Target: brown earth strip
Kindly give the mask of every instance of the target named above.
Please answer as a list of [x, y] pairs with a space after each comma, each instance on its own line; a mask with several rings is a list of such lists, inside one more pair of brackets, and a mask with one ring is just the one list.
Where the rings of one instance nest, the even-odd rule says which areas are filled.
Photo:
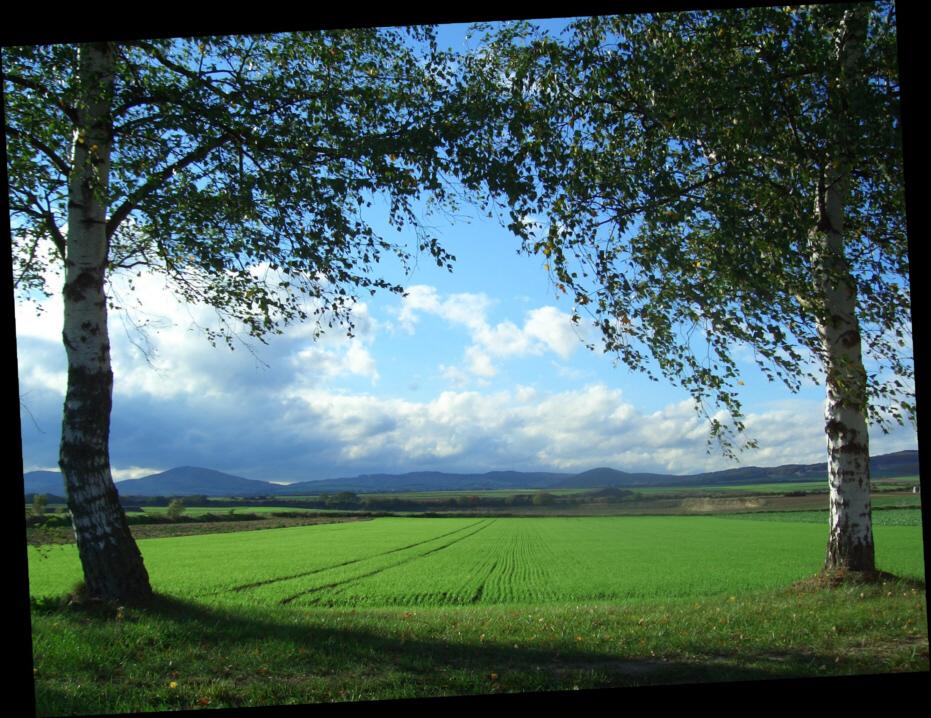
[[[271, 529], [297, 526], [368, 520], [372, 519], [366, 516], [358, 517], [329, 517], [315, 516], [303, 518], [294, 517], [286, 518], [273, 517], [248, 521], [222, 521], [146, 524], [134, 525], [130, 527], [134, 539], [154, 538]], [[35, 546], [58, 544], [74, 543], [74, 535], [71, 527], [55, 527], [51, 528], [27, 528], [27, 544]]]

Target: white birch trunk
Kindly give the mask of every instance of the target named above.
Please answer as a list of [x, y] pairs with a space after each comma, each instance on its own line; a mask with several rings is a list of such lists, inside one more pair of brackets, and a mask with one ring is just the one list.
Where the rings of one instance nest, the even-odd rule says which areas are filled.
[[825, 428], [827, 437], [829, 487], [830, 491], [829, 535], [825, 569], [870, 572], [875, 571], [874, 546], [872, 537], [867, 406], [867, 376], [862, 360], [861, 335], [856, 310], [857, 290], [844, 249], [844, 204], [851, 170], [842, 158], [849, 138], [845, 135], [848, 83], [862, 54], [867, 20], [865, 9], [860, 7], [846, 12], [837, 35], [837, 76], [831, 83], [831, 109], [837, 134], [833, 160], [829, 161], [819, 187], [816, 207], [817, 225], [812, 234], [812, 255], [817, 291], [822, 304], [818, 322], [826, 380]]
[[[861, 339], [856, 313], [856, 289], [843, 254], [843, 243], [841, 233], [831, 230], [819, 232], [820, 248], [818, 260], [828, 267], [821, 275], [821, 288], [827, 317], [818, 327], [824, 354], [827, 396], [825, 408], [825, 429], [827, 433], [829, 497], [829, 537], [825, 567], [830, 570], [875, 571], [871, 516], [868, 428], [866, 418], [866, 375], [861, 356]], [[826, 203], [830, 209], [838, 205], [837, 201]], [[829, 189], [825, 192], [831, 198], [835, 193]]]
[[75, 537], [85, 576], [85, 590], [92, 597], [118, 601], [140, 601], [152, 596], [149, 581], [140, 553], [132, 537], [112, 479], [109, 458], [109, 436], [113, 381], [107, 323], [107, 307], [104, 287], [108, 249], [106, 230], [108, 181], [112, 140], [111, 111], [114, 76], [114, 60], [111, 48], [104, 44], [83, 45], [79, 52], [79, 74], [81, 89], [78, 128], [74, 138], [72, 172], [69, 181], [68, 235], [65, 264], [63, 341], [68, 358], [68, 383], [64, 409], [59, 464], [63, 474]]

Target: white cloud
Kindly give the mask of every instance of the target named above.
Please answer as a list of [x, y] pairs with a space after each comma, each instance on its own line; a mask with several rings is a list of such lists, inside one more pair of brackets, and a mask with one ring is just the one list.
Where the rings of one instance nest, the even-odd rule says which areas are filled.
[[[324, 432], [327, 440], [343, 447], [343, 458], [385, 471], [408, 471], [421, 466], [453, 471], [482, 471], [496, 469], [555, 469], [570, 472], [605, 466], [631, 471], [649, 471], [687, 474], [736, 466], [716, 453], [706, 454], [707, 425], [687, 400], [646, 415], [624, 399], [619, 390], [597, 384], [573, 391], [546, 393], [524, 386], [500, 392], [446, 391], [430, 401], [415, 402], [369, 396], [335, 396], [315, 388], [288, 395], [314, 417], [302, 425], [309, 437]], [[801, 410], [791, 416], [781, 407], [748, 418], [764, 449], [743, 455], [743, 464], [811, 463], [824, 461], [823, 429], [818, 411]]]
[[[735, 466], [716, 453], [706, 454], [707, 424], [694, 411], [690, 401], [673, 402], [656, 412], [642, 412], [617, 389], [598, 383], [564, 392], [548, 392], [524, 385], [493, 392], [471, 390], [495, 375], [496, 363], [516, 356], [552, 354], [561, 361], [570, 356], [579, 342], [566, 315], [551, 307], [537, 307], [523, 315], [523, 324], [488, 321], [492, 300], [481, 294], [440, 295], [433, 287], [414, 287], [398, 316], [414, 328], [421, 314], [431, 313], [467, 330], [470, 341], [460, 365], [439, 368], [456, 389], [419, 401], [341, 391], [335, 380], [342, 377], [380, 378], [374, 348], [381, 326], [363, 304], [356, 307], [358, 333], [352, 340], [333, 333], [314, 343], [302, 327], [289, 328], [259, 352], [259, 361], [247, 352], [213, 348], [192, 325], [213, 322], [212, 309], [183, 306], [156, 278], [137, 280], [137, 321], [149, 320], [153, 367], [148, 365], [115, 322], [111, 322], [116, 384], [112, 449], [117, 478], [130, 478], [179, 465], [202, 465], [255, 478], [290, 481], [380, 472], [398, 473], [412, 470], [485, 471], [494, 469], [582, 471], [602, 465], [624, 470], [692, 473]], [[42, 432], [24, 422], [24, 458], [28, 467], [54, 465], [58, 454], [52, 434], [60, 424], [61, 399], [64, 389], [64, 352], [60, 345], [60, 318], [51, 311], [40, 320], [26, 314], [18, 325], [21, 386]], [[795, 399], [748, 409], [747, 426], [762, 448], [741, 457], [744, 464], [814, 463], [825, 460], [822, 402]], [[914, 429], [905, 428], [873, 439], [873, 454], [916, 446]], [[259, 364], [264, 355], [274, 359], [268, 369]]]
[[467, 361], [468, 370], [471, 374], [482, 377], [492, 377], [498, 372], [492, 364], [489, 356], [477, 346], [474, 345], [467, 348], [465, 353]]
[[148, 467], [142, 467], [133, 466], [124, 468], [112, 470], [114, 481], [121, 481], [129, 479], [136, 479], [145, 477], [153, 474], [160, 473], [163, 469]]
[[438, 368], [441, 376], [453, 385], [461, 388], [470, 383], [472, 377], [468, 373], [457, 367], [440, 364]]
[[579, 347], [580, 339], [577, 328], [572, 323], [569, 315], [551, 306], [547, 306], [528, 311], [524, 331], [528, 336], [538, 339], [551, 351], [557, 354], [564, 360], [568, 360], [574, 351]]
[[[56, 294], [51, 297], [42, 301], [39, 305], [29, 302], [17, 302], [14, 311], [17, 338], [31, 338], [54, 342], [60, 344], [62, 339], [63, 311], [63, 302], [60, 294]], [[37, 311], [37, 306], [41, 306], [41, 311]]]
[[398, 315], [398, 322], [408, 333], [414, 333], [420, 313], [432, 314], [451, 324], [466, 328], [472, 342], [463, 354], [464, 368], [453, 371], [446, 365], [440, 371], [458, 386], [468, 374], [485, 379], [498, 373], [492, 359], [507, 359], [530, 356], [538, 356], [551, 352], [567, 361], [581, 344], [580, 329], [573, 324], [569, 315], [549, 305], [526, 311], [523, 326], [507, 320], [492, 324], [487, 316], [494, 303], [487, 295], [468, 293], [451, 294], [443, 298], [434, 287], [415, 285], [409, 289]]
[[352, 340], [349, 345], [345, 353], [346, 367], [348, 373], [370, 378], [373, 382], [377, 381], [379, 377], [374, 359], [368, 350], [357, 340]]
[[[345, 376], [362, 376], [374, 382], [380, 377], [370, 348], [381, 325], [371, 316], [364, 302], [353, 306], [354, 337], [350, 340], [337, 327], [317, 340], [313, 339], [313, 322], [285, 326], [283, 335], [270, 337], [266, 346], [241, 331], [232, 353], [221, 343], [214, 348], [205, 337], [204, 328], [218, 329], [221, 324], [214, 307], [185, 303], [165, 277], [149, 271], [133, 277], [131, 288], [125, 275], [115, 275], [108, 292], [121, 309], [109, 313], [111, 356], [114, 371], [116, 395], [124, 397], [147, 396], [157, 400], [175, 400], [191, 396], [219, 396], [239, 393], [243, 384], [275, 385], [292, 381], [317, 383]], [[16, 303], [20, 383], [24, 390], [39, 388], [56, 391], [63, 396], [65, 390], [64, 351], [61, 345], [62, 301], [58, 294], [42, 302], [45, 311], [38, 315], [30, 303]]]

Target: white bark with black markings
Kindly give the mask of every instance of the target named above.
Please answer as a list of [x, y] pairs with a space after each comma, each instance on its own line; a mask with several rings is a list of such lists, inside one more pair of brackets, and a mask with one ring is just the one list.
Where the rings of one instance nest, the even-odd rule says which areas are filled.
[[871, 517], [868, 427], [866, 417], [866, 374], [861, 357], [861, 337], [856, 313], [856, 288], [843, 254], [843, 240], [840, 230], [839, 204], [835, 191], [827, 189], [825, 206], [831, 227], [817, 232], [817, 261], [822, 269], [819, 279], [825, 305], [825, 320], [819, 323], [826, 377], [825, 429], [827, 433], [830, 529], [825, 568], [870, 571], [875, 569]]
[[86, 592], [92, 597], [120, 601], [140, 601], [152, 596], [149, 581], [140, 553], [131, 534], [112, 479], [109, 457], [109, 437], [113, 379], [110, 356], [105, 288], [108, 247], [106, 228], [108, 179], [112, 144], [111, 110], [114, 76], [114, 60], [111, 48], [105, 44], [87, 44], [79, 49], [81, 96], [69, 184], [68, 230], [65, 264], [63, 341], [68, 359], [68, 382], [64, 408], [59, 464], [62, 471], [78, 550], [84, 571]]
[[822, 304], [818, 322], [826, 381], [825, 429], [827, 436], [829, 492], [829, 535], [825, 568], [869, 572], [875, 570], [874, 546], [872, 533], [867, 405], [867, 377], [862, 358], [861, 334], [857, 313], [857, 286], [844, 251], [844, 203], [851, 170], [844, 158], [846, 146], [850, 140], [845, 131], [848, 85], [862, 55], [868, 15], [866, 8], [858, 7], [847, 12], [837, 34], [837, 75], [831, 82], [831, 102], [838, 135], [833, 157], [826, 164], [816, 203], [817, 226], [812, 233], [812, 257], [817, 291]]

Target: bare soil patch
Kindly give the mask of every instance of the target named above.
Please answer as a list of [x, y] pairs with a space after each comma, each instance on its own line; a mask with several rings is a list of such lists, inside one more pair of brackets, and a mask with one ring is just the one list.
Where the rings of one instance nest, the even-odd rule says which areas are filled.
[[[257, 530], [261, 530], [351, 521], [371, 520], [364, 516], [357, 517], [345, 516], [333, 517], [313, 516], [311, 517], [272, 517], [259, 519], [252, 521], [215, 521], [156, 524], [144, 524], [129, 526], [134, 539], [153, 538]], [[74, 536], [71, 527], [56, 527], [52, 528], [27, 528], [27, 543], [34, 546], [54, 544], [74, 543]]]
[[735, 511], [743, 511], [762, 508], [767, 504], [766, 499], [762, 498], [723, 497], [725, 498], [697, 497], [695, 498], [686, 498], [681, 501], [681, 506], [684, 511], [691, 513], [711, 513]]

